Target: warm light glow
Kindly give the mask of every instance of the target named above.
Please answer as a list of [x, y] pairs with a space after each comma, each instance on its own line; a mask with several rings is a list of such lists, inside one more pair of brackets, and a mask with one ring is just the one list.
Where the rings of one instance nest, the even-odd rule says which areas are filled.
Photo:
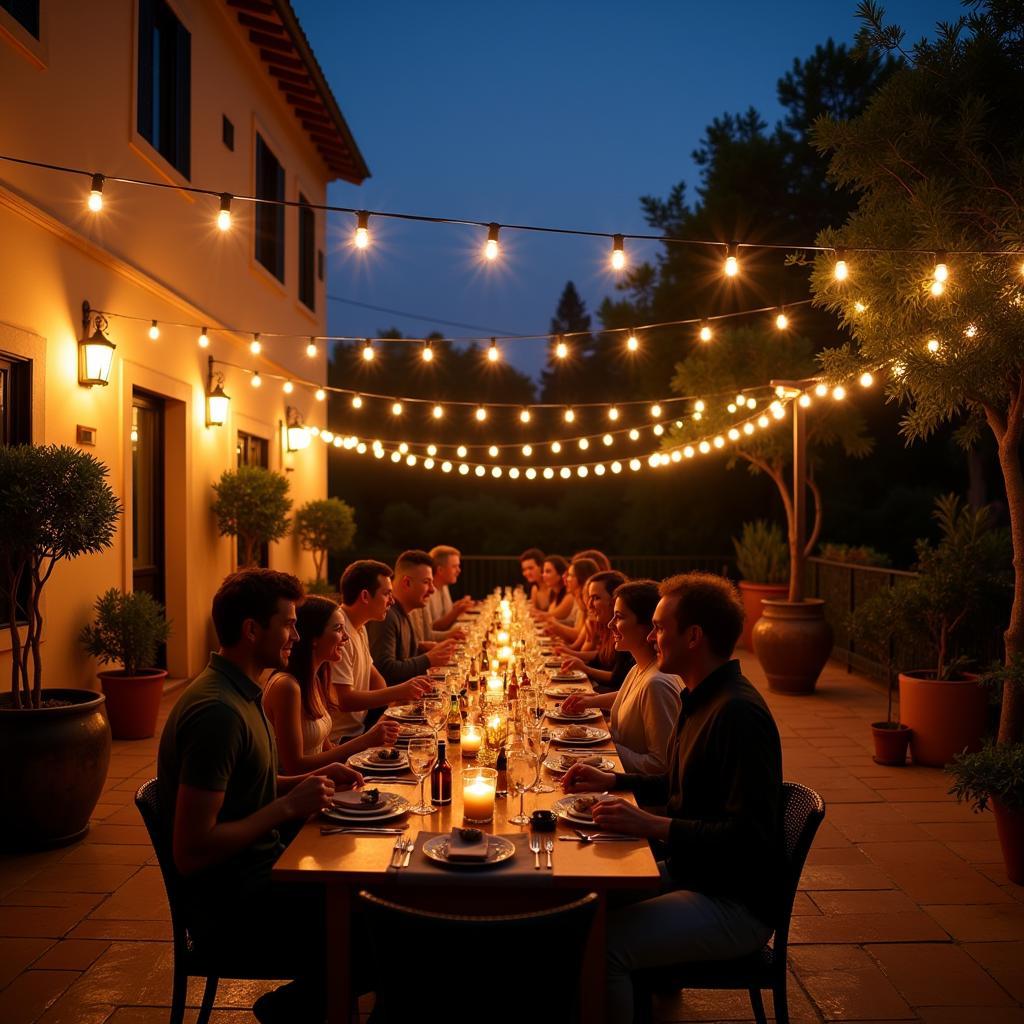
[[978, 332], [977, 326], [973, 324], [970, 324], [965, 328], [964, 333], [967, 338], [972, 339], [977, 336]]
[[628, 436], [630, 440], [636, 441], [640, 438], [639, 430], [633, 427], [629, 432]]
[[660, 453], [655, 453], [648, 457], [648, 465], [652, 468], [658, 468], [661, 464]]
[[362, 350], [362, 357], [365, 362], [370, 362], [374, 360], [375, 356], [375, 351], [369, 339], [367, 339]]
[[352, 396], [351, 405], [353, 409], [361, 409], [363, 405], [363, 400], [359, 394]]
[[463, 445], [459, 445], [457, 449], [457, 456], [461, 459], [466, 457], [467, 453], [467, 448]]
[[477, 477], [483, 477], [486, 472], [485, 467], [481, 465], [477, 465], [474, 469], [474, 472]]
[[562, 467], [559, 472], [560, 477], [563, 479], [568, 479], [571, 475], [571, 470], [567, 467]]
[[823, 383], [818, 383], [815, 388], [815, 394], [819, 397], [825, 397], [828, 393], [828, 386]]
[[311, 338], [305, 349], [307, 357], [314, 358], [318, 355], [318, 347], [313, 338]]
[[927, 343], [926, 347], [929, 352], [934, 354], [939, 351], [940, 345], [938, 340], [932, 337]]
[[627, 350], [631, 352], [636, 352], [639, 347], [639, 340], [632, 332], [627, 338], [626, 343]]
[[575, 420], [575, 411], [571, 408], [567, 408], [564, 412], [563, 416], [565, 423], [573, 423]]
[[442, 418], [444, 414], [444, 410], [442, 406], [436, 403], [432, 408], [432, 414], [433, 418], [438, 419]]
[[520, 412], [519, 416], [520, 422], [525, 424], [530, 422], [532, 418], [531, 413], [529, 409], [524, 408]]
[[620, 474], [622, 470], [622, 466], [620, 462], [614, 461], [610, 467], [612, 473], [616, 475]]
[[543, 474], [544, 478], [549, 480], [554, 477], [554, 471], [552, 467], [544, 467]]
[[942, 295], [945, 290], [945, 286], [943, 282], [938, 280], [932, 282], [930, 289], [932, 295], [937, 297]]
[[396, 464], [400, 462], [402, 457], [398, 451], [396, 451], [391, 453], [391, 461]]
[[846, 398], [846, 390], [843, 386], [839, 385], [832, 389], [832, 399], [840, 401]]
[[444, 461], [441, 465], [442, 472], [446, 474], [450, 473], [453, 467], [451, 461]]
[[834, 277], [836, 281], [843, 281], [847, 280], [849, 272], [848, 265], [845, 259], [839, 258], [834, 265]]
[[734, 441], [738, 440], [740, 438], [740, 434], [739, 430], [734, 427], [729, 429], [728, 435], [729, 440]]
[[437, 447], [431, 443], [427, 448], [427, 454], [432, 457], [437, 455]]
[[253, 355], [259, 355], [262, 350], [262, 346], [259, 333], [257, 332], [253, 337], [249, 347], [250, 351]]
[[258, 371], [253, 373], [251, 380], [251, 386], [254, 388], [258, 388], [262, 386], [262, 379]]
[[608, 409], [608, 416], [609, 420], [613, 421], [617, 421], [619, 418], [619, 410], [614, 406]]
[[370, 237], [368, 229], [369, 212], [362, 211], [357, 214], [357, 226], [355, 232], [353, 241], [356, 248], [364, 251], [370, 245]]
[[93, 212], [99, 212], [103, 206], [103, 198], [102, 194], [104, 179], [103, 174], [93, 174], [91, 182], [91, 189], [87, 201], [88, 209]]
[[220, 196], [220, 207], [218, 212], [216, 221], [218, 229], [224, 232], [229, 230], [232, 225], [232, 216], [230, 210], [232, 197], [229, 194], [225, 193]]
[[329, 430], [324, 429], [320, 433], [320, 438], [326, 443], [330, 444], [333, 440], [335, 435]]
[[599, 477], [604, 475], [606, 471], [605, 466], [600, 463], [594, 466], [594, 474]]
[[426, 458], [423, 463], [424, 468], [428, 470], [432, 470], [435, 464], [433, 458]]
[[405, 442], [399, 443], [398, 452], [403, 455], [407, 454], [409, 450], [409, 445]]
[[564, 341], [560, 340], [556, 343], [555, 350], [555, 354], [558, 359], [565, 359], [568, 355], [568, 347]]
[[713, 441], [714, 447], [721, 449], [720, 448], [724, 447], [725, 442], [725, 438], [720, 435], [714, 438]]
[[729, 277], [736, 277], [739, 273], [738, 250], [738, 245], [734, 242], [727, 245], [727, 253], [724, 268], [724, 273]]
[[755, 430], [753, 423], [748, 422], [743, 425], [743, 433], [749, 436], [753, 434]]
[[403, 412], [403, 407], [402, 402], [396, 401], [391, 405], [391, 411], [394, 416], [400, 416]]
[[944, 283], [949, 279], [949, 270], [947, 265], [937, 254], [936, 261], [933, 271], [933, 278], [935, 282]]
[[198, 343], [199, 347], [204, 349], [209, 347], [210, 341], [206, 327], [203, 327], [198, 338]]
[[659, 418], [662, 414], [662, 408], [659, 404], [655, 404], [650, 407], [650, 415], [654, 418]]
[[487, 360], [492, 363], [497, 363], [501, 359], [500, 351], [497, 345], [496, 340], [492, 338], [490, 346], [487, 353]]
[[705, 440], [698, 445], [698, 449], [701, 454], [707, 454], [710, 450], [710, 444]]
[[662, 436], [664, 433], [664, 427], [660, 424], [658, 424], [653, 427], [653, 432], [655, 436]]
[[727, 410], [730, 414], [734, 414], [737, 410], [737, 406], [734, 402], [730, 402], [727, 406]]
[[559, 441], [553, 441], [550, 447], [550, 451], [554, 454], [560, 454], [562, 446]]
[[499, 453], [499, 448], [495, 445], [491, 445], [488, 450], [489, 456], [493, 458], [497, 457]]
[[803, 393], [798, 400], [801, 407], [806, 408], [811, 405], [811, 399], [809, 394]]
[[582, 450], [587, 450], [589, 447], [589, 440], [585, 437], [579, 439], [578, 443], [578, 447]]
[[626, 266], [626, 259], [624, 249], [624, 237], [620, 234], [613, 235], [613, 244], [611, 256], [611, 265], [613, 270], [620, 271]]
[[629, 466], [630, 469], [635, 472], [640, 470], [641, 466], [641, 461], [635, 458], [630, 461]]
[[487, 411], [483, 406], [479, 406], [475, 411], [475, 417], [478, 422], [484, 422], [487, 418]]
[[433, 361], [434, 355], [430, 342], [429, 341], [425, 343], [421, 353], [422, 361], [429, 363]]
[[872, 386], [874, 382], [873, 374], [867, 371], [866, 371], [859, 376], [859, 384], [863, 387], [867, 388]]
[[532, 456], [533, 450], [531, 445], [524, 445], [521, 450], [523, 456], [528, 458]]
[[692, 419], [698, 422], [702, 419], [703, 415], [702, 411], [694, 411], [692, 414]]
[[484, 257], [489, 261], [495, 261], [499, 255], [500, 250], [498, 237], [500, 228], [496, 222], [489, 225], [488, 236], [484, 248]]
[[156, 341], [160, 336], [160, 330], [157, 321], [153, 320], [147, 334], [151, 340]]
[[709, 324], [705, 323], [700, 327], [699, 336], [700, 341], [706, 343], [711, 341], [713, 337], [713, 331]]
[[862, 301], [857, 301], [854, 305], [854, 309], [857, 314], [860, 314], [866, 311], [866, 306]]
[[291, 380], [287, 380], [282, 384], [282, 389], [285, 394], [291, 394], [294, 390], [294, 386]]
[[683, 454], [685, 458], [690, 459], [694, 457], [695, 453], [695, 449], [690, 445], [686, 445], [683, 450]]
[[705, 402], [699, 399], [695, 401], [694, 406], [695, 411], [701, 412], [705, 411], [706, 407]]
[[314, 396], [316, 400], [321, 402], [325, 400], [326, 396], [326, 391], [322, 388], [318, 388], [315, 392]]
[[613, 444], [614, 440], [613, 436], [607, 432], [605, 435], [603, 435], [602, 441], [605, 446], [610, 446]]
[[777, 329], [784, 330], [788, 328], [789, 324], [788, 316], [784, 312], [780, 311], [775, 318], [775, 325]]
[[532, 467], [528, 467], [525, 472], [526, 479], [533, 480], [536, 478], [537, 474], [536, 470]]
[[417, 457], [413, 454], [409, 454], [406, 458], [406, 464], [410, 467], [414, 467], [417, 462]]
[[737, 395], [735, 401], [736, 405], [742, 408], [746, 405], [746, 396], [741, 393]]
[[458, 471], [460, 475], [467, 475], [469, 472], [469, 467], [464, 463], [459, 465]]

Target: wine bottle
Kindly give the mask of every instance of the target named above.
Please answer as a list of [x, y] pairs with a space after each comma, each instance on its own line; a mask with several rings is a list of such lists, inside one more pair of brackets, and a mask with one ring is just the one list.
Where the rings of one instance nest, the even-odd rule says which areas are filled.
[[495, 765], [497, 773], [496, 796], [505, 797], [508, 795], [508, 766], [507, 757], [504, 745], [499, 749]]
[[436, 759], [431, 774], [431, 802], [438, 805], [450, 804], [452, 799], [452, 768], [446, 757], [446, 745], [444, 740], [439, 740]]
[[446, 733], [448, 745], [459, 744], [461, 740], [462, 717], [459, 704], [459, 698], [457, 694], [452, 694], [450, 707], [447, 719], [446, 728]]
[[508, 683], [506, 695], [506, 699], [510, 704], [518, 700], [519, 694], [519, 686], [514, 669], [513, 668], [511, 679]]

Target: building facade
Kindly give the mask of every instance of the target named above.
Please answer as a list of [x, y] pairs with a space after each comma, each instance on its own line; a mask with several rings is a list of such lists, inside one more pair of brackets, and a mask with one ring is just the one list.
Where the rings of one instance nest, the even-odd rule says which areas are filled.
[[[326, 425], [326, 404], [302, 383], [285, 393], [285, 379], [322, 384], [326, 375], [325, 345], [308, 355], [309, 338], [326, 333], [325, 264], [328, 243], [323, 205], [328, 181], [340, 178], [356, 187], [369, 173], [288, 0], [0, 0], [0, 155], [104, 174], [101, 210], [88, 208], [92, 178], [0, 160], [0, 441], [79, 445], [103, 461], [125, 510], [112, 550], [59, 565], [45, 595], [44, 686], [95, 686], [95, 667], [76, 642], [97, 595], [109, 587], [148, 590], [164, 602], [173, 625], [165, 662], [171, 676], [188, 677], [202, 666], [212, 645], [209, 601], [221, 579], [238, 564], [237, 544], [219, 535], [211, 508], [213, 484], [224, 471], [248, 462], [286, 473], [295, 507], [326, 495], [326, 447], [320, 444], [290, 452], [286, 424]], [[83, 303], [106, 314], [106, 335], [116, 345], [106, 387], [80, 385], [79, 340], [97, 325], [93, 314], [83, 324]], [[260, 553], [265, 564], [309, 578], [313, 562], [291, 535]], [[223, 426], [206, 424], [211, 355], [231, 403]], [[217, 227], [223, 194], [288, 201], [289, 207], [230, 199], [231, 227]], [[117, 182], [115, 176], [210, 190], [210, 195]], [[0, 636], [0, 677], [9, 671], [10, 645], [5, 628]], [[261, 372], [262, 387], [252, 387], [254, 369]], [[204, 348], [196, 324], [207, 328]], [[251, 351], [256, 332], [263, 350]]]

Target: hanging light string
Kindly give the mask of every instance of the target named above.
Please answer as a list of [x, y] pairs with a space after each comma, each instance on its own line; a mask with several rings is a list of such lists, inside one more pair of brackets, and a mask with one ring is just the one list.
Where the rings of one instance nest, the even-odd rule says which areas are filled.
[[[103, 206], [103, 185], [110, 182], [138, 187], [155, 188], [211, 197], [219, 203], [217, 222], [223, 231], [229, 229], [231, 201], [282, 207], [294, 207], [353, 216], [357, 222], [353, 243], [358, 248], [367, 248], [371, 243], [369, 220], [374, 218], [433, 224], [447, 224], [477, 228], [488, 233], [484, 251], [491, 260], [499, 254], [498, 230], [539, 233], [604, 239], [612, 243], [611, 261], [614, 268], [621, 270], [626, 266], [624, 240], [647, 241], [659, 243], [726, 250], [727, 274], [734, 276], [738, 266], [740, 249], [834, 253], [844, 265], [841, 272], [845, 278], [847, 255], [852, 253], [925, 255], [937, 256], [935, 250], [915, 247], [845, 246], [840, 248], [809, 243], [744, 242], [681, 237], [663, 234], [625, 233], [568, 228], [545, 225], [497, 222], [460, 217], [423, 215], [381, 210], [368, 210], [336, 205], [308, 203], [301, 200], [273, 199], [238, 194], [223, 190], [117, 175], [0, 154], [0, 161], [86, 178], [90, 184], [87, 201], [90, 209], [97, 213]], [[989, 250], [961, 249], [941, 251], [942, 257], [967, 255], [1002, 256], [1020, 256], [1020, 250]]]

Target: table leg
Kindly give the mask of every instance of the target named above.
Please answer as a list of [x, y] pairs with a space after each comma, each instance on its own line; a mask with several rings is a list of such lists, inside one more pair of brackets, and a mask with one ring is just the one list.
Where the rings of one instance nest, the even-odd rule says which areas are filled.
[[584, 952], [580, 999], [580, 1019], [588, 1024], [604, 1024], [606, 1017], [606, 940], [607, 893], [599, 890], [597, 907]]
[[328, 1020], [329, 1024], [350, 1024], [352, 992], [351, 985], [351, 931], [350, 926], [351, 904], [351, 891], [349, 886], [343, 883], [328, 883], [326, 887], [326, 973]]

